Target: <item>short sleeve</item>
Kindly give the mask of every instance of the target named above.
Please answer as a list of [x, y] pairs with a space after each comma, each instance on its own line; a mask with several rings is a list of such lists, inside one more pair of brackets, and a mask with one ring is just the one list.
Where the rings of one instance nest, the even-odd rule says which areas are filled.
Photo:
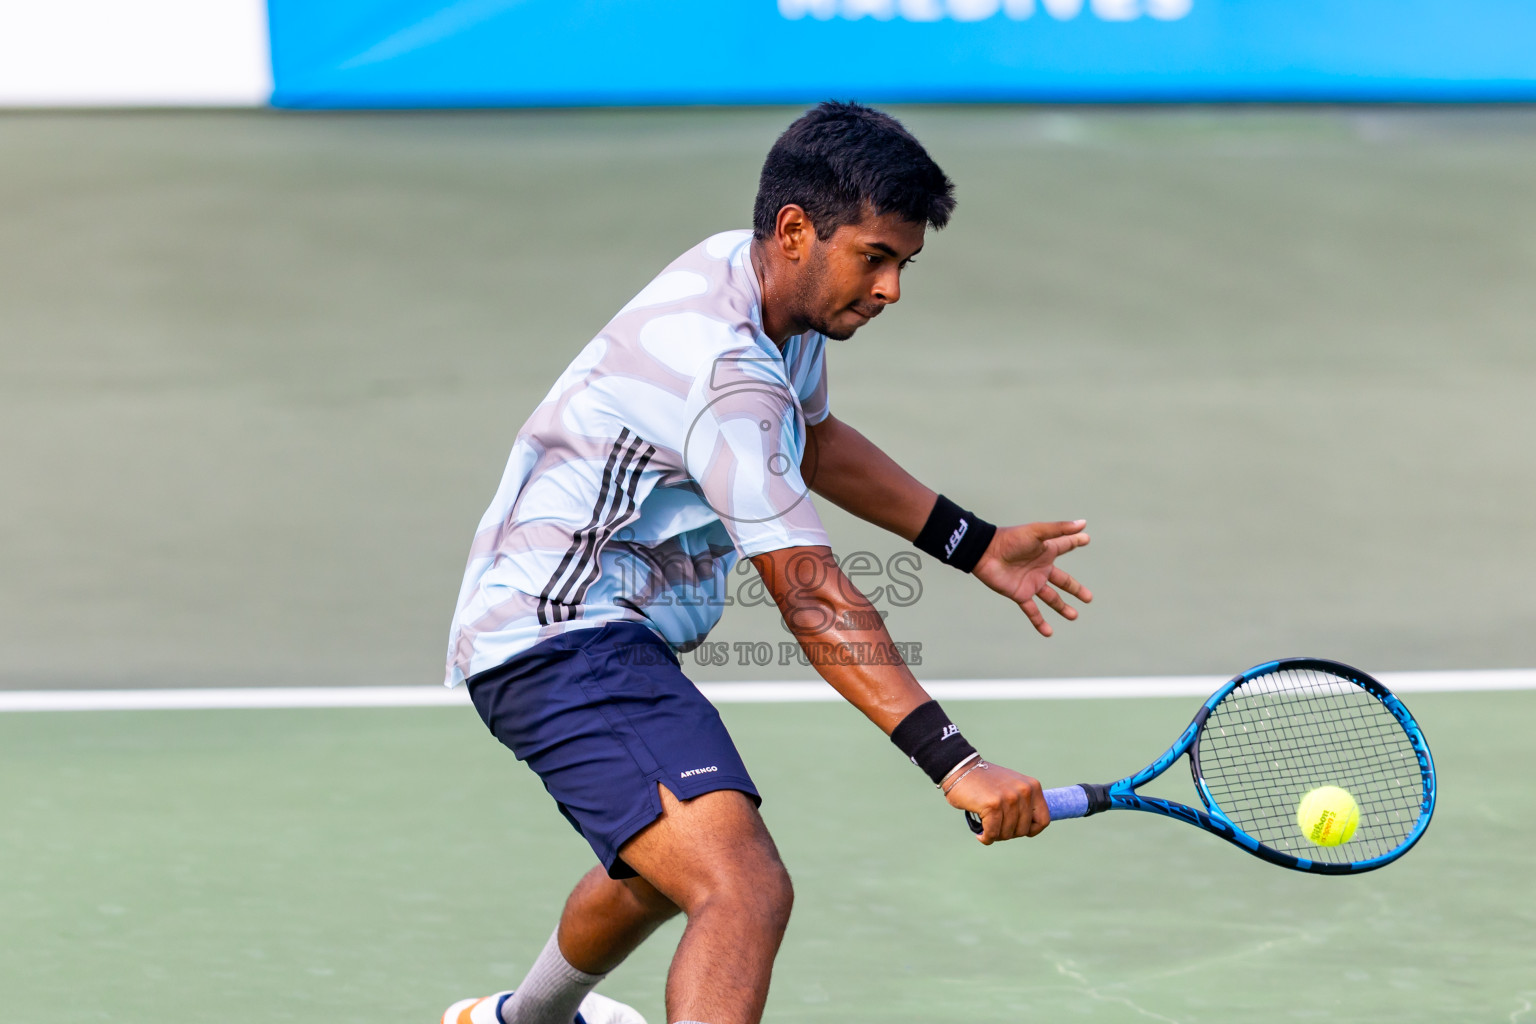
[[823, 422], [830, 413], [828, 393], [825, 338], [818, 334], [807, 338], [807, 346], [802, 355], [801, 364], [795, 376], [798, 394], [806, 423], [813, 426]]
[[695, 391], [684, 458], [689, 473], [709, 507], [716, 513], [738, 551], [747, 557], [788, 547], [830, 545], [801, 473], [807, 434], [797, 395], [783, 378], [776, 362], [763, 356], [741, 355], [721, 357]]

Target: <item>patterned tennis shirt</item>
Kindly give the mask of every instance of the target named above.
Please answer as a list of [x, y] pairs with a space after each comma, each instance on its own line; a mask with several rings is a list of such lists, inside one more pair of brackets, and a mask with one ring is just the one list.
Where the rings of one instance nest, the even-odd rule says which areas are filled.
[[780, 349], [763, 333], [760, 286], [750, 260], [751, 232], [735, 231], [714, 235], [679, 257], [622, 309], [569, 365], [516, 436], [500, 486], [475, 535], [450, 632], [445, 685], [452, 686], [562, 632], [622, 620], [645, 623], [681, 653], [699, 644], [721, 617], [729, 574], [739, 559], [787, 547], [829, 544], [800, 472], [810, 427], [828, 416], [824, 336], [811, 332], [789, 338]]

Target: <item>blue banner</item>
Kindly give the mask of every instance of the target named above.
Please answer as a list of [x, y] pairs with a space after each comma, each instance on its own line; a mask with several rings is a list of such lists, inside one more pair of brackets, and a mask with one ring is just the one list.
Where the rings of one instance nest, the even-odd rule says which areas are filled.
[[275, 105], [293, 107], [426, 107], [686, 104], [806, 102], [832, 97], [879, 101], [1417, 101], [1536, 100], [1536, 0], [637, 0], [269, 0]]

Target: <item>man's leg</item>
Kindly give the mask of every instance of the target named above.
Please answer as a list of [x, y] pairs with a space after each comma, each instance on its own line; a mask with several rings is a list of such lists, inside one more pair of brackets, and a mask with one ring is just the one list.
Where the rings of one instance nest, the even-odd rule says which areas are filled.
[[793, 899], [791, 881], [753, 801], [741, 792], [724, 789], [681, 802], [660, 786], [663, 815], [622, 846], [621, 855], [657, 892], [688, 915], [688, 923], [669, 972], [666, 992], [667, 1022], [693, 1021], [708, 1024], [759, 1024], [764, 1007], [773, 963], [788, 921]]
[[[682, 673], [671, 651], [646, 625], [610, 622], [598, 629], [578, 630], [543, 642], [529, 653], [468, 681], [475, 706], [494, 735], [534, 770], [606, 867], [621, 859], [650, 885], [589, 875], [571, 896], [560, 926], [529, 977], [550, 984], [549, 1024], [571, 1024], [563, 1003], [576, 1000], [677, 908], [690, 917], [669, 981], [669, 1024], [689, 1020], [718, 1024], [756, 1024], [760, 1017], [773, 961], [793, 900], [789, 881], [755, 806], [756, 789], [717, 712]], [[518, 1014], [503, 1014], [511, 1024], [547, 1024]], [[655, 648], [656, 658], [632, 656], [643, 647]], [[668, 777], [685, 798], [655, 780]], [[514, 995], [502, 1009], [516, 1008]]]
[[759, 1024], [774, 960], [793, 904], [791, 883], [755, 805], [742, 793], [725, 789], [680, 802], [664, 787], [659, 787], [664, 814], [623, 846], [622, 857], [644, 877], [614, 881], [599, 867], [586, 874], [568, 899], [556, 935], [502, 1011], [507, 1024], [563, 1024], [572, 1019], [583, 997], [661, 924], [682, 909], [690, 918], [669, 973], [666, 994], [668, 1022], [692, 1021], [707, 1024]]
[[591, 974], [605, 974], [613, 970], [658, 927], [679, 912], [679, 907], [642, 878], [611, 879], [600, 865], [592, 869], [578, 884], [567, 900], [559, 926], [559, 946], [568, 961], [579, 970]]
[[558, 928], [520, 985], [502, 1007], [501, 1015], [505, 1024], [570, 1024], [582, 1002], [597, 984], [661, 924], [679, 912], [677, 906], [640, 878], [614, 880], [599, 866], [582, 878], [568, 899]]

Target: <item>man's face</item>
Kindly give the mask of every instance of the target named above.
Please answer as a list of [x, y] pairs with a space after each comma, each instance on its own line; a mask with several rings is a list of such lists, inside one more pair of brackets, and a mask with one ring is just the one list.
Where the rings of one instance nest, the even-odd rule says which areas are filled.
[[907, 221], [894, 214], [870, 214], [857, 223], [840, 226], [826, 239], [817, 238], [812, 244], [801, 273], [797, 294], [800, 318], [829, 339], [845, 340], [890, 304], [900, 300], [900, 273], [924, 245], [925, 224]]

